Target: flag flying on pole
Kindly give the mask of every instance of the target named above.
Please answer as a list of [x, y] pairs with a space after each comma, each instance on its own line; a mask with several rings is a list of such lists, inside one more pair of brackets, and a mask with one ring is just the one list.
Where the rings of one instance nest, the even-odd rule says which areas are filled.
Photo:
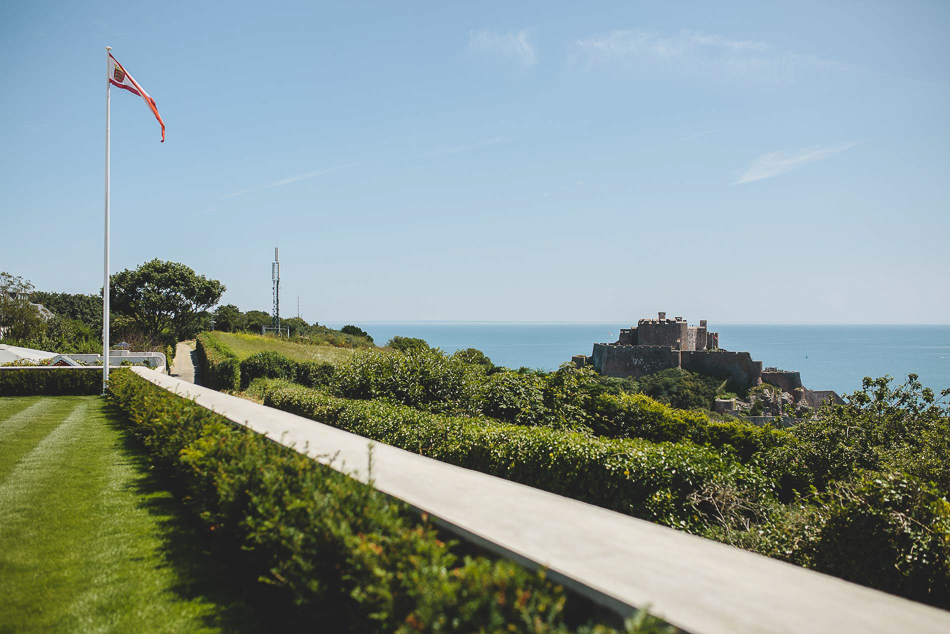
[[139, 96], [144, 100], [155, 117], [160, 124], [162, 129], [162, 143], [165, 139], [165, 127], [154, 100], [145, 91], [113, 56], [109, 52], [108, 79], [113, 86], [124, 89], [134, 94]]

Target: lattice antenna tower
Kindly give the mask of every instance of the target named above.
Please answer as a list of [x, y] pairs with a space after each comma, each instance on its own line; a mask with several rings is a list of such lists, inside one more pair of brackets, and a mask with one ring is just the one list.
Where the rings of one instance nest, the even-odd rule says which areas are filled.
[[275, 259], [272, 266], [273, 300], [273, 327], [277, 329], [278, 337], [280, 334], [279, 300], [280, 278], [279, 251], [278, 247], [275, 247]]

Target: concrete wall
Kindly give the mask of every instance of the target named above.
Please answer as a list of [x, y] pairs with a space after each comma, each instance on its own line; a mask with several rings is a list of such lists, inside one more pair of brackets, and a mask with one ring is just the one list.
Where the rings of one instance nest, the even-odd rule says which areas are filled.
[[626, 377], [637, 378], [671, 368], [680, 367], [680, 350], [674, 350], [667, 346], [623, 346], [603, 344], [594, 344], [592, 357], [594, 369], [602, 375], [613, 377]]
[[746, 352], [714, 351], [682, 351], [680, 368], [728, 380], [737, 388], [744, 389], [761, 384], [762, 362], [753, 360], [750, 353]]

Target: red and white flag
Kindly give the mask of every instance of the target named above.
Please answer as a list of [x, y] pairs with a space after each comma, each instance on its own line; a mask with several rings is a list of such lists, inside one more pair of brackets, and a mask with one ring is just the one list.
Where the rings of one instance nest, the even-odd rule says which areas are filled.
[[113, 56], [109, 52], [108, 78], [109, 82], [114, 86], [121, 88], [141, 97], [146, 103], [153, 114], [160, 124], [162, 129], [162, 143], [165, 139], [165, 127], [154, 101], [145, 91]]

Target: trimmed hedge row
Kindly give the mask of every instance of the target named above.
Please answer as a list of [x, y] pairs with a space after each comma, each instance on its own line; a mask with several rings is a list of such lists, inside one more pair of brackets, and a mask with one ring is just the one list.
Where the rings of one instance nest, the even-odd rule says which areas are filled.
[[[325, 631], [372, 632], [569, 632], [564, 620], [565, 598], [560, 588], [510, 562], [467, 557], [460, 561], [427, 523], [414, 520], [406, 506], [361, 483], [240, 427], [189, 400], [165, 391], [130, 372], [115, 372], [110, 384], [112, 402], [125, 412], [156, 466], [172, 477], [193, 512], [222, 546], [237, 554], [245, 578], [271, 585], [274, 599], [293, 615], [293, 629], [318, 627]], [[655, 621], [627, 624], [627, 631], [658, 631]], [[578, 630], [605, 634], [615, 630], [599, 625]]]
[[265, 351], [249, 357], [240, 363], [240, 378], [242, 389], [246, 389], [253, 380], [260, 378], [273, 378], [290, 380], [308, 387], [315, 387], [329, 383], [335, 373], [335, 367], [332, 363], [311, 361], [299, 362], [288, 358], [277, 352]]
[[360, 435], [462, 467], [473, 469], [655, 522], [697, 532], [704, 530], [710, 510], [696, 499], [709, 497], [708, 492], [727, 489], [748, 499], [750, 507], [758, 507], [771, 499], [772, 483], [756, 469], [707, 448], [689, 444], [657, 443], [636, 439], [605, 439], [570, 431], [505, 424], [483, 419], [439, 415], [385, 402], [348, 400], [280, 381], [258, 381], [251, 392], [263, 397], [264, 404], [344, 429]]
[[208, 333], [201, 333], [196, 336], [196, 346], [200, 367], [197, 377], [202, 385], [217, 390], [239, 390], [241, 386], [239, 360], [233, 351]]
[[97, 395], [103, 392], [103, 369], [96, 368], [0, 368], [0, 396], [20, 396], [41, 395], [50, 396]]

